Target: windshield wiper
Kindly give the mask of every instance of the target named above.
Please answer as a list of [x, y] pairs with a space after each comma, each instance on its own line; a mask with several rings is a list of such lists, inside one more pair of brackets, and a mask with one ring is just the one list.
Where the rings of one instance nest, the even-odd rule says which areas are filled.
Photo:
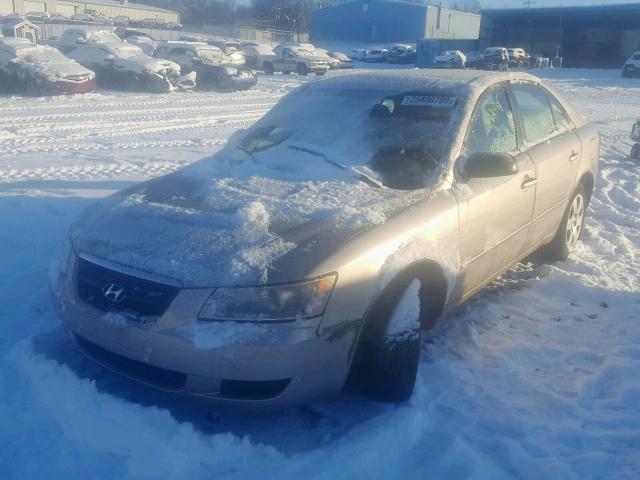
[[331, 159], [323, 153], [308, 147], [299, 145], [289, 145], [288, 148], [298, 151], [304, 152], [322, 158], [328, 163], [342, 170], [348, 170], [359, 180], [376, 188], [385, 188], [382, 183], [350, 166], [346, 166]]

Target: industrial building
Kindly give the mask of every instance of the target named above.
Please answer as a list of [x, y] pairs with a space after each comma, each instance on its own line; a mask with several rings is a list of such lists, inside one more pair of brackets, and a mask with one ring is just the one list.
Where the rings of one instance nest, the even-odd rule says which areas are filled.
[[84, 1], [74, 0], [0, 0], [0, 15], [15, 13], [22, 14], [29, 12], [43, 11], [50, 13], [57, 13], [69, 16], [78, 13], [88, 13], [92, 15], [101, 15], [112, 18], [123, 15], [127, 16], [133, 20], [139, 20], [151, 18], [157, 18], [168, 21], [179, 22], [179, 16], [176, 12], [147, 5], [116, 0], [88, 0]]
[[440, 6], [430, 5], [425, 2], [405, 0], [348, 0], [342, 3], [314, 10], [311, 15], [311, 23], [310, 40], [316, 41], [375, 42], [413, 42], [424, 39], [453, 39], [462, 40], [478, 38], [480, 23], [479, 15], [447, 9]]
[[633, 52], [640, 49], [640, 3], [631, 4], [548, 8], [494, 9], [483, 10], [479, 40], [479, 49], [492, 46], [520, 47], [531, 53], [553, 58], [557, 55], [563, 58], [564, 67], [588, 67], [619, 68]]

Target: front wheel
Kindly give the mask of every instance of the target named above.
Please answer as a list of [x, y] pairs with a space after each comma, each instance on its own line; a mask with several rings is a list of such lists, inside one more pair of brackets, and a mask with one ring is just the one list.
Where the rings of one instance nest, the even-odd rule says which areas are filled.
[[411, 396], [415, 385], [420, 353], [421, 302], [420, 295], [421, 283], [415, 278], [404, 278], [394, 282], [385, 290], [367, 322], [359, 351], [357, 379], [366, 395], [375, 400], [389, 402], [399, 402], [408, 400]]
[[296, 73], [300, 74], [298, 75], [306, 76], [308, 73], [308, 68], [306, 64], [302, 63], [298, 63], [296, 67]]
[[630, 155], [630, 158], [634, 160], [640, 160], [640, 143], [635, 143], [632, 147]]
[[264, 73], [267, 75], [272, 75], [274, 72], [274, 67], [272, 63], [268, 62], [267, 62], [263, 64]]
[[550, 261], [566, 260], [570, 253], [574, 251], [582, 233], [586, 209], [588, 204], [588, 198], [584, 188], [581, 184], [573, 194], [564, 213], [561, 223], [557, 232], [551, 243], [542, 249], [542, 253], [545, 260]]

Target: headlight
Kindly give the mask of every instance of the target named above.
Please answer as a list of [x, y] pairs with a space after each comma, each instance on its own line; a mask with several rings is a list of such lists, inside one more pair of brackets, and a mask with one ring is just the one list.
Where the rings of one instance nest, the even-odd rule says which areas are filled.
[[233, 76], [237, 74], [237, 69], [232, 67], [225, 67], [225, 72], [229, 75]]
[[206, 301], [199, 314], [199, 320], [222, 320], [264, 322], [279, 322], [316, 317], [323, 313], [337, 278], [337, 274], [330, 274], [322, 277], [290, 284], [276, 285], [269, 285], [257, 287], [240, 287], [218, 288]]

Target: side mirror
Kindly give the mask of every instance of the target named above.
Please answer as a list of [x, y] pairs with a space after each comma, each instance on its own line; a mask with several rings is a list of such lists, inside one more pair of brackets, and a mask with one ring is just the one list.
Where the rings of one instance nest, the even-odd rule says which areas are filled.
[[472, 155], [467, 159], [462, 168], [462, 174], [466, 179], [477, 178], [483, 178], [507, 176], [513, 175], [519, 172], [518, 160], [513, 155], [502, 153], [497, 153], [481, 152]]
[[87, 44], [87, 40], [85, 38], [79, 37], [78, 39], [77, 37], [76, 43], [79, 45], [83, 45]]

